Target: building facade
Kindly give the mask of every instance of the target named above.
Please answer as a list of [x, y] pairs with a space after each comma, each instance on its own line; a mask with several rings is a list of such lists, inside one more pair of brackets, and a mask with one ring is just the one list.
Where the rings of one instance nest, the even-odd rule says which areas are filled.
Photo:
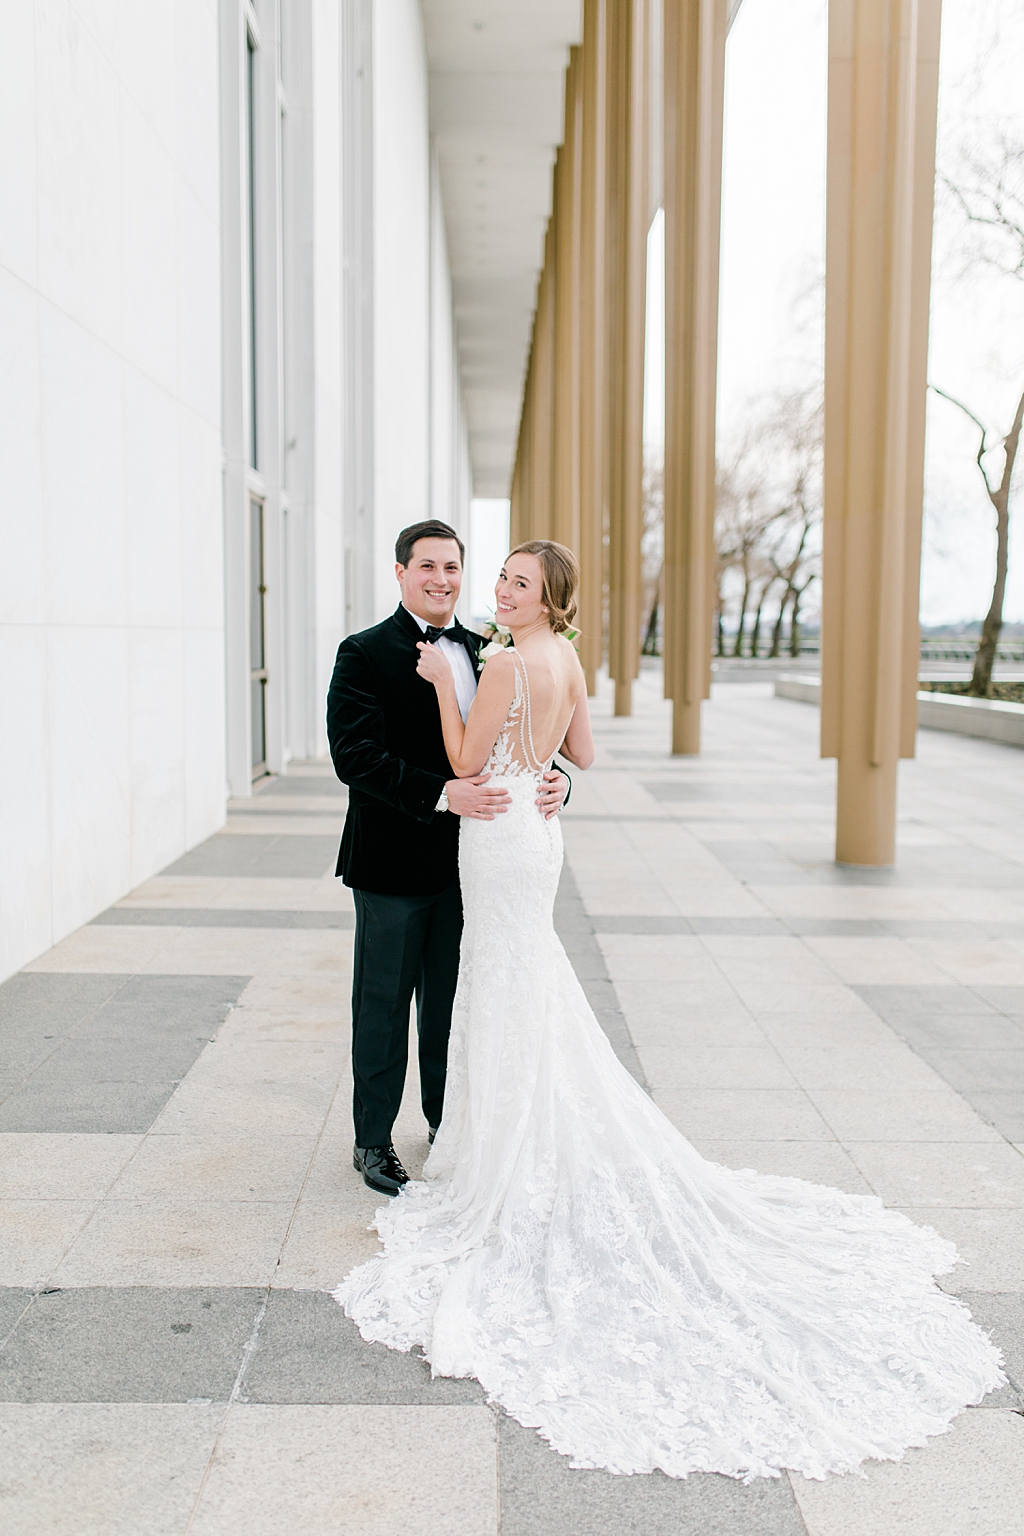
[[254, 777], [325, 750], [322, 703], [340, 637], [385, 615], [396, 601], [389, 551], [400, 526], [436, 514], [465, 530], [472, 486], [443, 205], [429, 113], [429, 64], [423, 14], [416, 0], [173, 0], [161, 8], [94, 5], [86, 0], [30, 0], [5, 8], [2, 191], [0, 195], [0, 428], [5, 489], [0, 577], [0, 977], [7, 976], [221, 826], [228, 797], [250, 795]]

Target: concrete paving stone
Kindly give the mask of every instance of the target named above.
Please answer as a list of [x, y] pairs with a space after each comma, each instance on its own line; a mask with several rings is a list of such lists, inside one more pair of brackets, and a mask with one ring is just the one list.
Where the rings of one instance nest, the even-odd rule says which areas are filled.
[[669, 1088], [654, 1096], [658, 1105], [683, 1135], [721, 1140], [828, 1141], [835, 1139], [832, 1131], [803, 1092], [783, 1090], [734, 1090]]
[[954, 1087], [965, 1092], [974, 1089], [992, 1089], [1015, 1090], [1021, 1094], [1024, 1104], [1024, 1049], [919, 1047], [920, 1054]]
[[798, 981], [760, 980], [754, 974], [749, 981], [731, 978], [737, 994], [754, 1017], [775, 1013], [791, 1015], [802, 1014], [818, 1019], [850, 1014], [862, 1016], [870, 1012], [868, 1006], [856, 993], [854, 989], [839, 982], [831, 985], [807, 984]]
[[979, 984], [973, 988], [977, 995], [1001, 1012], [1012, 1015], [1024, 1015], [1024, 986], [1014, 985], [1001, 985]]
[[971, 986], [982, 984], [1020, 986], [1024, 984], [1024, 952], [1012, 942], [993, 939], [976, 941], [970, 944], [950, 943], [935, 939], [915, 939], [908, 942], [921, 956], [934, 963], [960, 983]]
[[1024, 1406], [1024, 1296], [1020, 1293], [992, 1293], [961, 1291], [960, 1297], [970, 1309], [973, 1319], [994, 1341], [1003, 1352], [1005, 1372]]
[[286, 1083], [265, 1082], [234, 1086], [221, 1086], [187, 1080], [178, 1085], [151, 1126], [160, 1134], [264, 1133], [268, 1135], [318, 1135], [323, 1127], [330, 1108], [332, 1094], [329, 1087], [294, 1079]]
[[905, 889], [878, 888], [876, 883], [851, 884], [847, 879], [837, 884], [825, 884], [817, 887], [757, 886], [756, 893], [769, 909], [791, 922], [795, 920], [854, 920], [948, 919], [949, 915], [937, 897], [930, 892]]
[[787, 1481], [760, 1479], [748, 1486], [720, 1475], [695, 1474], [683, 1481], [659, 1474], [620, 1476], [601, 1471], [575, 1470], [531, 1430], [504, 1415], [498, 1419], [501, 1489], [501, 1536], [656, 1536], [807, 1536]]
[[290, 767], [286, 776], [273, 777], [252, 803], [260, 803], [266, 796], [276, 801], [283, 797], [299, 796], [304, 798], [328, 796], [335, 802], [347, 800], [347, 788], [336, 777], [329, 767], [323, 772], [311, 772], [305, 775], [297, 775]]
[[287, 929], [351, 929], [354, 925], [354, 914], [347, 911], [304, 911], [263, 909], [173, 908], [166, 906], [147, 907], [122, 904], [108, 909], [91, 920], [91, 926], [177, 926], [218, 928], [223, 927]]
[[52, 1199], [74, 1199], [91, 1200], [103, 1198], [140, 1144], [140, 1137], [97, 1134], [2, 1133], [0, 1137], [0, 1198], [43, 1200]]
[[6, 1536], [168, 1536], [184, 1536], [226, 1411], [222, 1405], [37, 1403], [0, 1406], [0, 1491]]
[[[386, 1198], [368, 1189], [352, 1168], [351, 1142], [348, 1142], [348, 1183], [339, 1186], [331, 1199], [302, 1199], [295, 1208], [273, 1283], [283, 1288], [326, 1290], [335, 1288], [352, 1268], [377, 1255], [381, 1249], [376, 1233], [369, 1230], [375, 1212]], [[411, 1166], [408, 1171], [414, 1176], [417, 1170]]]
[[0, 985], [0, 1039], [22, 1032], [55, 1037], [70, 1033], [127, 984], [124, 975], [85, 975], [22, 971]]
[[781, 920], [770, 916], [750, 917], [706, 916], [695, 914], [688, 919], [693, 932], [702, 935], [713, 935], [763, 937], [786, 936], [789, 930]]
[[179, 1034], [150, 1041], [137, 1039], [129, 1043], [93, 1034], [62, 1041], [32, 1075], [34, 1083], [53, 1082], [91, 1082], [158, 1083], [179, 1080], [185, 1076], [209, 1040], [209, 1035], [186, 1036]]
[[342, 977], [319, 974], [311, 977], [289, 978], [273, 975], [261, 975], [251, 979], [238, 1000], [240, 1009], [256, 1009], [267, 1018], [313, 1022], [335, 1023], [349, 1018], [351, 984]]
[[29, 1081], [7, 1096], [0, 1105], [0, 1132], [104, 1134], [129, 1135], [146, 1133], [179, 1084], [172, 1080], [161, 1083], [112, 1082], [81, 1082], [73, 1080], [42, 1080], [33, 1076]]
[[55, 1286], [262, 1286], [271, 1283], [294, 1205], [290, 1202], [167, 1200], [161, 1201], [107, 1201], [101, 1204], [48, 1280]]
[[837, 918], [788, 916], [777, 919], [783, 930], [803, 938], [822, 936], [860, 937], [885, 935], [887, 927], [881, 920], [868, 918]]
[[314, 807], [305, 807], [301, 811], [284, 808], [278, 811], [272, 805], [264, 808], [241, 811], [229, 811], [227, 822], [218, 835], [247, 837], [252, 835], [263, 836], [270, 834], [301, 835], [333, 834], [336, 839], [340, 840], [344, 824], [344, 812], [330, 809], [322, 811]]
[[703, 1137], [690, 1139], [702, 1156], [711, 1161], [733, 1169], [750, 1168], [759, 1173], [798, 1178], [817, 1184], [861, 1194], [875, 1193], [844, 1148], [835, 1142], [821, 1141], [806, 1142], [790, 1141], [724, 1141]]
[[152, 1402], [183, 1403], [200, 1399], [225, 1402], [230, 1398], [257, 1311], [265, 1293], [253, 1288], [184, 1288], [107, 1287], [52, 1290], [36, 1296], [0, 1352], [0, 1402]]
[[[588, 926], [599, 935], [610, 934], [624, 934], [685, 935], [696, 931], [690, 919], [677, 915], [659, 915], [602, 914], [587, 920]], [[558, 926], [558, 914], [556, 906], [556, 926]]]
[[88, 1036], [125, 1041], [140, 1039], [150, 1043], [162, 1035], [183, 1035], [190, 1038], [212, 1037], [250, 981], [248, 974], [229, 975], [149, 975], [129, 977], [113, 997], [73, 1031], [77, 1039]]
[[814, 1047], [791, 1046], [776, 1039], [776, 1049], [797, 1084], [806, 1089], [882, 1088], [900, 1086], [909, 1089], [931, 1089], [937, 1086], [936, 1071], [901, 1043]]
[[942, 985], [946, 980], [942, 967], [913, 949], [910, 941], [888, 936], [878, 937], [844, 937], [810, 936], [805, 941], [809, 948], [818, 955], [848, 984]]
[[890, 1205], [969, 1207], [1024, 1207], [1024, 1158], [1013, 1147], [997, 1142], [938, 1143], [934, 1142], [887, 1143], [851, 1142], [848, 1153], [874, 1189]]
[[45, 1062], [58, 1047], [64, 1037], [53, 1035], [47, 1038], [35, 1033], [5, 1031], [0, 1025], [0, 1078], [8, 1091], [22, 1081]]
[[338, 838], [332, 835], [314, 834], [295, 835], [287, 833], [241, 837], [218, 833], [167, 867], [162, 875], [198, 875], [267, 878], [316, 878], [322, 875], [338, 856]]
[[25, 1311], [32, 1303], [36, 1293], [32, 1289], [18, 1287], [0, 1286], [0, 1348], [5, 1343]]
[[700, 940], [694, 935], [607, 935], [598, 935], [598, 941], [608, 973], [614, 981], [663, 981], [680, 983], [713, 983], [721, 979], [713, 959], [702, 949]]
[[179, 928], [163, 929], [99, 929], [95, 931], [116, 933], [143, 932], [166, 934], [166, 942], [138, 964], [139, 974], [195, 975], [254, 974], [270, 968], [287, 931], [230, 928], [220, 929]]
[[494, 1416], [483, 1406], [369, 1406], [236, 1404], [229, 1410], [190, 1530], [190, 1536], [280, 1536], [280, 1532], [302, 1532], [304, 1536], [356, 1536], [496, 1536], [498, 1525], [497, 1461]]
[[977, 1113], [1009, 1141], [1015, 1143], [1024, 1141], [1024, 1094], [1019, 1090], [972, 1089], [963, 1091], [963, 1096]]
[[317, 1141], [313, 1135], [219, 1134], [194, 1133], [187, 1136], [149, 1134], [106, 1195], [109, 1200], [149, 1200], [180, 1199], [244, 1201], [297, 1201]]
[[218, 1039], [207, 1046], [190, 1075], [189, 1083], [225, 1087], [266, 1084], [303, 1086], [332, 1092], [350, 1054], [339, 1044], [310, 1043], [293, 1041], [235, 1043]]
[[431, 1378], [430, 1368], [419, 1354], [397, 1352], [379, 1344], [367, 1344], [331, 1295], [323, 1291], [301, 1291], [276, 1288], [271, 1291], [256, 1345], [239, 1388], [242, 1400], [256, 1403], [333, 1404], [404, 1404], [439, 1405], [484, 1403], [483, 1388], [473, 1379]]
[[933, 1090], [907, 1089], [838, 1090], [808, 1089], [807, 1094], [839, 1140], [845, 1143], [867, 1141], [890, 1142], [991, 1142], [1000, 1140], [998, 1133], [978, 1116], [963, 1099], [938, 1079]]
[[739, 1046], [697, 1046], [688, 1041], [684, 1050], [680, 1039], [669, 1046], [641, 1045], [640, 1055], [651, 1089], [656, 1095], [663, 1090], [676, 1088], [747, 1089], [792, 1089], [799, 1086], [774, 1049], [763, 1044], [759, 1047]]
[[761, 1044], [761, 1037], [752, 1027], [751, 1015], [724, 978], [718, 977], [708, 982], [688, 982], [684, 985], [672, 980], [615, 980], [615, 990], [627, 1019], [641, 1023], [649, 1030], [661, 1027], [673, 1032], [679, 1028], [703, 1025], [730, 1027], [736, 1031], [735, 1043]]
[[25, 968], [28, 973], [71, 972], [135, 975], [146, 970], [152, 960], [166, 948], [170, 938], [180, 930], [176, 928], [137, 928], [121, 926], [95, 927], [87, 925], [63, 939]]
[[942, 1288], [952, 1293], [971, 1291], [1004, 1293], [1024, 1291], [1024, 1226], [1017, 1211], [1000, 1208], [977, 1209], [926, 1206], [901, 1208], [917, 1224], [930, 1226], [955, 1244], [961, 1261], [952, 1271], [941, 1279]]
[[864, 1006], [862, 1011], [818, 1016], [805, 1013], [766, 1012], [753, 1015], [765, 1037], [780, 1048], [822, 1050], [832, 1047], [841, 1050], [857, 1049], [866, 1052], [889, 1049], [900, 1044], [896, 1032]]
[[881, 1018], [895, 1021], [903, 1017], [942, 1014], [962, 1016], [994, 1013], [998, 1010], [970, 988], [952, 982], [947, 985], [894, 985], [854, 984], [853, 989]]
[[46, 1283], [53, 1270], [88, 1221], [95, 1208], [94, 1200], [7, 1200], [0, 1202], [0, 1231], [4, 1235], [0, 1247], [0, 1286], [35, 1287]]
[[1024, 1025], [1003, 1015], [970, 1013], [965, 1015], [935, 1014], [892, 1015], [892, 1029], [916, 1051], [939, 1050], [1024, 1051]]
[[945, 920], [903, 919], [880, 921], [880, 927], [887, 933], [906, 939], [924, 938], [947, 942], [982, 941], [990, 937], [1013, 937], [1013, 934], [994, 934], [992, 924], [981, 925], [963, 920]]
[[949, 1536], [1023, 1536], [1024, 1506], [1020, 1496], [1024, 1469], [1024, 1419], [1018, 1413], [981, 1409], [960, 1414], [947, 1434], [933, 1438], [925, 1448], [909, 1450], [902, 1462], [868, 1463], [863, 1477], [830, 1478], [818, 1483], [794, 1476], [790, 1481], [809, 1536]]

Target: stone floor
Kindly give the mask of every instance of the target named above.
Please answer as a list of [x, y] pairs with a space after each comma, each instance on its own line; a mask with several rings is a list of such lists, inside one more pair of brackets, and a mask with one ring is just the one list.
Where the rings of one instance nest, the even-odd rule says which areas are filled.
[[[718, 1476], [621, 1478], [572, 1470], [531, 1433], [489, 1409], [474, 1382], [431, 1381], [420, 1361], [363, 1344], [325, 1291], [376, 1243], [366, 1229], [376, 1201], [351, 1172], [347, 1040], [352, 902], [330, 875], [345, 800], [324, 764], [301, 764], [231, 811], [227, 828], [0, 987], [0, 1491], [5, 1536], [335, 1536], [867, 1536], [1021, 1536], [1024, 1531], [1024, 1224], [1024, 756], [1010, 748], [923, 731], [918, 761], [903, 767], [900, 861], [896, 871], [842, 871], [830, 863], [833, 765], [817, 760], [813, 707], [771, 697], [768, 682], [721, 683], [707, 711], [707, 752], [701, 760], [672, 760], [656, 674], [644, 673], [633, 720], [614, 720], [598, 702], [599, 763], [577, 782], [564, 822], [568, 862], [557, 914], [561, 932], [615, 1048], [669, 1116], [712, 1159], [876, 1193], [957, 1240], [965, 1263], [946, 1280], [1005, 1348], [1012, 1384], [900, 1464], [871, 1464], [865, 1477], [736, 1483]], [[414, 1170], [426, 1155], [425, 1128], [410, 1095], [395, 1138]]]

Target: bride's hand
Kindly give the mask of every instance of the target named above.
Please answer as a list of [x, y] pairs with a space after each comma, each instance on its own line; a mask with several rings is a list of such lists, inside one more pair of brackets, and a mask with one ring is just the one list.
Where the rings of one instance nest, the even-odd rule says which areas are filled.
[[417, 642], [419, 653], [416, 673], [437, 687], [444, 684], [446, 680], [454, 681], [450, 663], [437, 647], [424, 642]]

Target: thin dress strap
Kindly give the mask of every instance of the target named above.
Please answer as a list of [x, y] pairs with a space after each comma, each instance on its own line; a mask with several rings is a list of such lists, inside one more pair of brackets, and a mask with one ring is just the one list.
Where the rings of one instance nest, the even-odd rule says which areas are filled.
[[527, 766], [534, 772], [543, 773], [544, 769], [537, 759], [532, 733], [532, 716], [528, 672], [524, 658], [513, 647], [510, 652], [522, 681], [524, 707], [520, 728], [522, 750]]

